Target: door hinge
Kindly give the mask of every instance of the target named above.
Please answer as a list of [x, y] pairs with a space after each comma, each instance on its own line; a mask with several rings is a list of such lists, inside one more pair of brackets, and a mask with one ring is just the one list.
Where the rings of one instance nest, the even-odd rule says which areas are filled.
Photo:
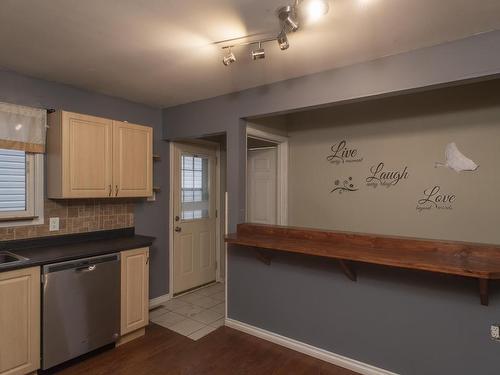
[[218, 267], [218, 263], [219, 262], [215, 261], [215, 268], [217, 271]]
[[215, 213], [215, 217], [218, 218], [218, 211], [216, 208]]

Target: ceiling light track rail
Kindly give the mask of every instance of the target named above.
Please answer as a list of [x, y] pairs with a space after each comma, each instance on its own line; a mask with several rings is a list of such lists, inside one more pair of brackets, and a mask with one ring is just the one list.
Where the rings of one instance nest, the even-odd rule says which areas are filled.
[[265, 59], [265, 51], [262, 46], [264, 43], [277, 42], [280, 50], [285, 51], [290, 47], [287, 34], [291, 32], [295, 32], [299, 30], [302, 21], [308, 18], [314, 20], [324, 15], [328, 12], [329, 8], [328, 0], [295, 0], [293, 5], [288, 5], [278, 8], [276, 13], [279, 20], [280, 30], [279, 34], [274, 37], [268, 37], [250, 41], [237, 43], [230, 42], [247, 39], [266, 34], [252, 34], [237, 38], [221, 41], [213, 44], [228, 44], [221, 47], [222, 50], [226, 52], [222, 60], [224, 66], [228, 66], [237, 61], [232, 49], [245, 46], [254, 45], [259, 46], [251, 51], [251, 56], [253, 60]]

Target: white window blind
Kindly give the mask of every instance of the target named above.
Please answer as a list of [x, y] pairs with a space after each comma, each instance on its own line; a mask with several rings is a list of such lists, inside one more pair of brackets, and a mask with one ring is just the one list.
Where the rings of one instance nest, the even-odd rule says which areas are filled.
[[26, 153], [23, 151], [0, 149], [0, 212], [19, 212], [27, 210], [27, 193], [26, 172]]
[[208, 175], [208, 158], [191, 155], [182, 155], [181, 182], [181, 216], [183, 220], [192, 220], [205, 218], [209, 218], [209, 198]]

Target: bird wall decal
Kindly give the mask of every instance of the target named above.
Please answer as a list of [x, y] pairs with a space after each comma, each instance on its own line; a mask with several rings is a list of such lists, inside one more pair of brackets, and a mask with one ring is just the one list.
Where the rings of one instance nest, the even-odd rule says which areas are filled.
[[454, 142], [447, 144], [445, 151], [445, 162], [436, 162], [434, 167], [446, 167], [452, 169], [457, 172], [466, 171], [475, 171], [479, 166], [473, 161], [461, 153]]

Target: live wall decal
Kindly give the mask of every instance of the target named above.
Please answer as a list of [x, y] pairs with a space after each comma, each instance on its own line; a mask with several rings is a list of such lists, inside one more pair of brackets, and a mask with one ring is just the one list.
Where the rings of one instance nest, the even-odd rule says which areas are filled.
[[343, 140], [331, 146], [331, 154], [326, 157], [327, 161], [334, 164], [340, 164], [352, 162], [362, 162], [364, 158], [359, 155], [358, 149], [355, 148], [348, 145], [346, 140]]
[[370, 175], [366, 179], [366, 185], [374, 187], [381, 186], [389, 187], [397, 185], [400, 181], [408, 179], [409, 174], [407, 165], [397, 170], [387, 170], [384, 162], [379, 162], [378, 164], [371, 167], [370, 170]]
[[427, 210], [437, 209], [442, 210], [449, 210], [453, 209], [453, 204], [456, 199], [456, 195], [448, 192], [444, 193], [441, 191], [441, 187], [438, 184], [432, 187], [425, 190], [424, 191], [422, 196], [417, 202], [416, 210], [420, 212]]
[[475, 162], [468, 158], [460, 152], [455, 142], [447, 144], [445, 151], [445, 162], [436, 162], [434, 167], [446, 167], [452, 169], [457, 172], [466, 171], [475, 171], [479, 166]]
[[343, 179], [342, 183], [340, 179], [336, 179], [334, 183], [334, 187], [331, 191], [330, 193], [338, 192], [336, 193], [341, 194], [344, 192], [354, 192], [360, 189], [354, 184], [353, 179], [352, 177], [348, 177], [347, 179]]

